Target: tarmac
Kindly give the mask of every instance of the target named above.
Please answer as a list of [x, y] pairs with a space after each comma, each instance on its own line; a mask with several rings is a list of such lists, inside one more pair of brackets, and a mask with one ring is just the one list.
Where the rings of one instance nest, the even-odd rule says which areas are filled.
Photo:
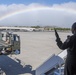
[[[2, 70], [7, 74], [5, 75], [35, 75], [36, 68], [37, 68], [43, 63], [50, 57], [54, 54], [56, 54], [56, 55], [62, 51], [57, 47], [56, 43], [55, 39], [56, 41], [56, 38], [54, 32], [13, 32], [15, 33], [19, 35], [20, 35], [21, 45], [21, 53], [18, 55], [13, 55], [3, 56], [5, 55], [0, 56], [0, 66]], [[69, 32], [59, 32], [59, 34], [61, 38], [62, 42], [63, 41], [67, 38], [67, 35], [71, 35], [71, 33]]]

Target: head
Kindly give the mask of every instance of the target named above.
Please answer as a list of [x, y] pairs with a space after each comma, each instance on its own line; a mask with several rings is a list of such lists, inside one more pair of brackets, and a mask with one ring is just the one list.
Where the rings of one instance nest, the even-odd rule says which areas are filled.
[[71, 29], [73, 34], [75, 34], [76, 32], [76, 22], [74, 23], [73, 24]]

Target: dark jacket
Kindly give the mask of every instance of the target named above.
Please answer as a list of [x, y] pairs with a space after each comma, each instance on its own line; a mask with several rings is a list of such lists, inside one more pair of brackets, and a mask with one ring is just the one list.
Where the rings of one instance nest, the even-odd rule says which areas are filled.
[[56, 39], [57, 44], [59, 48], [63, 50], [67, 49], [67, 55], [69, 55], [73, 57], [74, 56], [76, 56], [76, 34], [75, 34], [71, 36], [68, 36], [68, 37], [64, 43], [62, 43], [62, 41], [58, 39]]

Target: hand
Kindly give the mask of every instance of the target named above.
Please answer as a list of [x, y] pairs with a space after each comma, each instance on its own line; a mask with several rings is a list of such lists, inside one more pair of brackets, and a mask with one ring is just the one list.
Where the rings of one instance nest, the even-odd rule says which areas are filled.
[[56, 29], [54, 28], [56, 38], [59, 38], [59, 36]]
[[56, 29], [54, 28], [56, 39], [56, 41], [59, 41], [60, 39]]

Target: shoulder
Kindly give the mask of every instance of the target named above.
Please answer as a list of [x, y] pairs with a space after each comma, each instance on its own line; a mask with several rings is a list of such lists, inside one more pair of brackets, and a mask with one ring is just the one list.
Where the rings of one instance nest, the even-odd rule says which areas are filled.
[[71, 35], [70, 38], [72, 38], [76, 37], [76, 35]]
[[68, 35], [66, 41], [66, 42], [70, 42], [73, 38], [74, 39], [75, 36], [73, 35], [69, 36], [71, 35]]
[[76, 40], [76, 35], [72, 35], [71, 37], [70, 35], [70, 40]]

